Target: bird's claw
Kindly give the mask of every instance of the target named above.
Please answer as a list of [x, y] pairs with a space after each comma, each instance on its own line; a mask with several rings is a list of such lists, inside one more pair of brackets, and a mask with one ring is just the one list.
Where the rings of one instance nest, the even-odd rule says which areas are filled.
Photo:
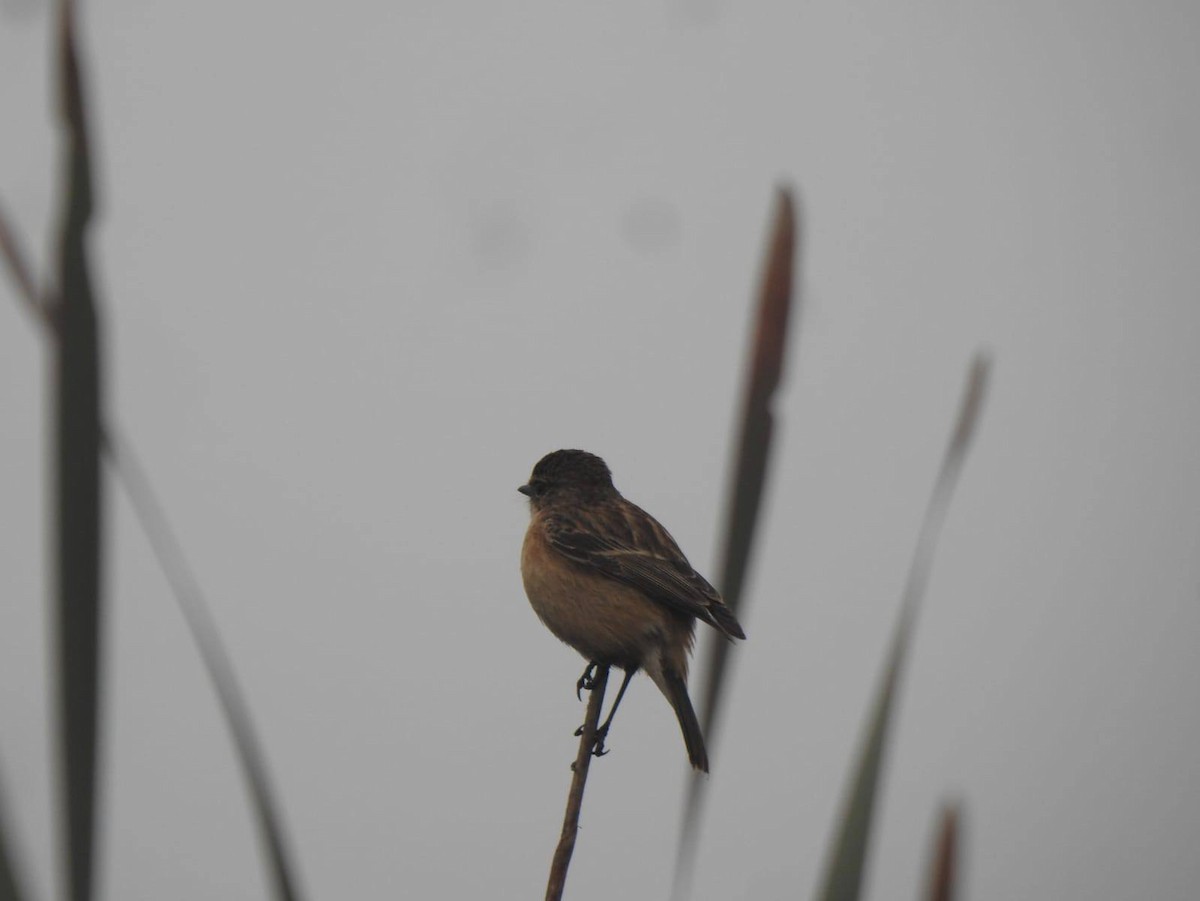
[[[592, 660], [576, 682], [577, 692], [577, 699], [581, 701], [583, 690], [591, 691], [595, 686], [596, 675], [600, 665]], [[608, 731], [607, 727], [612, 717], [611, 712], [608, 721], [596, 730], [591, 753], [597, 757], [605, 756], [609, 751], [603, 746]], [[575, 730], [574, 735], [580, 738], [584, 733], [587, 726], [586, 723]]]
[[[607, 734], [607, 729], [597, 729], [595, 734], [591, 753], [598, 758], [609, 754], [609, 749], [605, 748], [604, 744]], [[581, 737], [586, 729], [586, 723], [577, 728], [573, 734], [577, 737]]]
[[598, 665], [594, 662], [589, 664], [581, 676], [577, 681], [577, 700], [582, 700], [582, 692], [585, 690], [590, 691], [594, 688], [595, 682], [595, 676]]
[[598, 729], [595, 735], [592, 754], [597, 757], [602, 757], [609, 753], [609, 750], [605, 748], [604, 744], [607, 734], [607, 729]]

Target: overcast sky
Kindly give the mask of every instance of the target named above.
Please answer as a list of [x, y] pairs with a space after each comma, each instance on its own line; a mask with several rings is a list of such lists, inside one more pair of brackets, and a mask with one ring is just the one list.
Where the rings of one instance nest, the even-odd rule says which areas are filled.
[[[947, 525], [904, 686], [873, 851], [870, 898], [914, 897], [939, 803], [965, 802], [967, 898], [1193, 898], [1199, 881], [1200, 367], [1200, 8], [1194, 2], [813, 3], [646, 2], [177, 4], [86, 2], [85, 33], [102, 207], [93, 244], [106, 317], [110, 413], [139, 449], [207, 592], [257, 718], [311, 898], [539, 898], [558, 831], [582, 709], [573, 692], [583, 661], [542, 628], [524, 598], [517, 563], [528, 507], [515, 490], [545, 451], [582, 446], [610, 462], [618, 488], [665, 523], [699, 570], [712, 577], [751, 298], [775, 185], [790, 182], [804, 200], [803, 300], [779, 404], [780, 436], [723, 733], [716, 742], [695, 899], [785, 899], [811, 894], [888, 638], [915, 535], [974, 349], [993, 352], [993, 391]], [[257, 840], [226, 730], [178, 612], [120, 493], [110, 490], [102, 877], [104, 899], [263, 898]], [[46, 647], [46, 346], [0, 283], [0, 777], [36, 898], [51, 897], [53, 836]], [[648, 680], [636, 680], [591, 778], [568, 897], [667, 897], [687, 762], [672, 712]], [[51, 245], [56, 151], [44, 2], [3, 0], [0, 11], [0, 196], [41, 265]]]

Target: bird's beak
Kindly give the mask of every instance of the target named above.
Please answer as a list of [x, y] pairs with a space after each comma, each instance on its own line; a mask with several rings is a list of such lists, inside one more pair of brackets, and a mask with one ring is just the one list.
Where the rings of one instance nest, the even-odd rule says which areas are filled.
[[532, 496], [532, 491], [531, 487], [527, 484], [520, 486], [517, 489], [519, 493], [528, 496]]

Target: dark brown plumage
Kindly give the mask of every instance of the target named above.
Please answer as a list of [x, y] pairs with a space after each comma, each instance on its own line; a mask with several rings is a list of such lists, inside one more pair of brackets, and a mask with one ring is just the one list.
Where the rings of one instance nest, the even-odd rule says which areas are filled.
[[701, 730], [685, 687], [695, 619], [703, 620], [729, 638], [745, 638], [744, 632], [718, 592], [690, 564], [668, 532], [649, 514], [620, 495], [612, 482], [610, 470], [601, 458], [580, 450], [559, 450], [544, 456], [535, 467], [528, 483], [518, 489], [530, 498], [531, 520], [523, 545], [521, 567], [526, 592], [537, 615], [556, 636], [579, 651], [590, 663], [617, 666], [627, 674], [601, 733], [601, 743], [631, 676], [639, 669], [645, 670], [675, 709], [693, 767], [708, 772], [708, 759]]

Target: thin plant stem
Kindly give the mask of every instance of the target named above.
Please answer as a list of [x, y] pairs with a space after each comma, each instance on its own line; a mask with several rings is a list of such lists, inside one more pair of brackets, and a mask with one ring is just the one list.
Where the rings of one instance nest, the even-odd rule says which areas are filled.
[[578, 752], [572, 767], [573, 775], [569, 792], [561, 835], [553, 859], [545, 897], [547, 901], [558, 901], [562, 898], [568, 869], [575, 845], [584, 791], [595, 744], [597, 730], [610, 668], [606, 665], [597, 666], [591, 687], [585, 722], [582, 728]]
[[[82, 73], [76, 40], [73, 2], [65, 0], [59, 5], [57, 55], [63, 140], [66, 152], [57, 243], [58, 337], [53, 354], [53, 562], [51, 567], [54, 603], [52, 622], [57, 654], [56, 673], [58, 752], [64, 879], [70, 901], [89, 901], [95, 896], [94, 877], [97, 840], [98, 755], [100, 750], [104, 619], [103, 482], [101, 476], [101, 443], [103, 399], [103, 324], [91, 279], [87, 239], [93, 214], [91, 159]], [[29, 282], [28, 268], [16, 273], [19, 281]]]
[[105, 436], [103, 446], [118, 482], [122, 486], [136, 517], [167, 580], [205, 667], [229, 726], [269, 863], [275, 897], [281, 901], [295, 901], [302, 897], [298, 882], [298, 870], [288, 852], [279, 805], [272, 787], [265, 756], [246, 701], [209, 606], [206, 602], [198, 580], [188, 565], [180, 544], [142, 466], [127, 443], [115, 431]]

